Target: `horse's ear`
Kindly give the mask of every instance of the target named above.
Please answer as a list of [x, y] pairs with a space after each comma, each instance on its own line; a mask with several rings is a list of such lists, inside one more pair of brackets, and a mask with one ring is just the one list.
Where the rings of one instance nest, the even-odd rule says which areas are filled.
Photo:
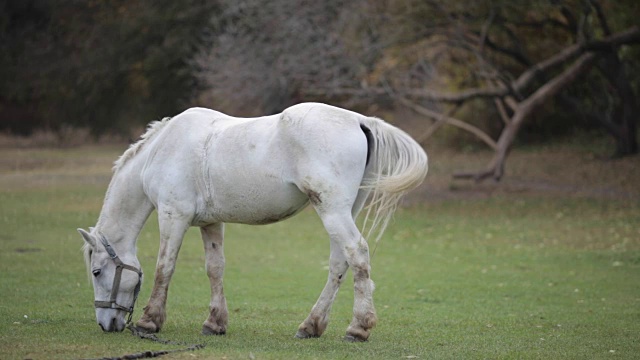
[[83, 229], [79, 228], [77, 230], [81, 235], [86, 243], [90, 245], [91, 247], [95, 247], [96, 243], [96, 241], [91, 234]]

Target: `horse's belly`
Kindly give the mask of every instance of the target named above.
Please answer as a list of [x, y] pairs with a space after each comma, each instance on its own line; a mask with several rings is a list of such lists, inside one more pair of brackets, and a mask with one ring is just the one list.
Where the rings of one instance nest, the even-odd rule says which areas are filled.
[[308, 197], [292, 184], [263, 182], [254, 184], [233, 184], [233, 186], [215, 187], [213, 197], [206, 212], [208, 216], [205, 222], [221, 222], [251, 224], [269, 224], [283, 220], [294, 215], [304, 208], [309, 202]]

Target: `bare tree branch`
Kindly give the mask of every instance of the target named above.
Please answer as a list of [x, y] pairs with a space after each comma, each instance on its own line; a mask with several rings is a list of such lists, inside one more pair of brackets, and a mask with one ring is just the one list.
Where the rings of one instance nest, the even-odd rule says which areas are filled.
[[597, 0], [589, 0], [590, 5], [595, 9], [597, 17], [605, 35], [605, 36], [609, 36], [611, 35], [611, 31], [605, 16], [602, 8], [600, 4]]
[[[640, 43], [640, 29], [637, 25], [624, 31], [615, 34], [601, 40], [589, 41], [583, 44], [575, 44], [566, 48], [557, 54], [532, 66], [524, 72], [514, 81], [510, 84], [513, 90], [518, 93], [523, 91], [536, 78], [537, 74], [546, 72], [585, 52], [610, 50], [612, 46]], [[468, 89], [457, 92], [444, 92], [427, 89], [396, 89], [396, 93], [406, 96], [441, 102], [460, 103], [477, 98], [485, 98], [504, 97], [513, 93], [510, 89], [503, 85], [493, 87]], [[386, 90], [379, 87], [369, 87], [365, 89], [357, 88], [342, 88], [338, 89], [310, 88], [303, 91], [308, 94], [323, 94], [330, 93], [334, 95], [350, 95], [363, 96], [367, 94], [385, 94]]]
[[476, 173], [460, 173], [454, 174], [454, 178], [463, 179], [473, 179], [476, 181], [481, 181], [491, 177], [498, 182], [504, 174], [504, 165], [508, 154], [518, 132], [524, 122], [538, 106], [556, 94], [562, 89], [572, 82], [581, 74], [587, 70], [595, 58], [595, 54], [591, 53], [583, 54], [583, 55], [568, 68], [563, 72], [541, 87], [519, 105], [512, 117], [510, 122], [503, 131], [497, 143], [496, 153], [486, 170]]
[[438, 123], [445, 123], [460, 128], [473, 134], [484, 142], [490, 147], [495, 150], [497, 150], [497, 144], [493, 139], [480, 129], [472, 125], [453, 117], [430, 110], [415, 103], [401, 96], [396, 96], [396, 99], [406, 106], [420, 114], [436, 120], [436, 124], [434, 125], [439, 127]]
[[424, 142], [432, 136], [441, 126], [446, 124], [447, 118], [451, 118], [460, 107], [460, 105], [456, 105], [445, 113], [440, 116], [423, 134], [416, 138], [416, 141], [420, 144], [424, 144]]
[[494, 104], [495, 104], [497, 109], [504, 124], [507, 125], [511, 122], [510, 117], [507, 112], [505, 105], [504, 100], [500, 98], [495, 98], [494, 100]]

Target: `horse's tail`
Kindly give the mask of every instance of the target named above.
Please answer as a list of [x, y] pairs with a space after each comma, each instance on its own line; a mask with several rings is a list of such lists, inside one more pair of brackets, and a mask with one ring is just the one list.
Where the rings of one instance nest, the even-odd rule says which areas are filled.
[[368, 163], [361, 187], [365, 190], [372, 191], [362, 230], [363, 236], [371, 241], [372, 234], [377, 244], [395, 211], [400, 200], [404, 194], [422, 183], [428, 171], [428, 160], [427, 155], [420, 145], [405, 132], [377, 118], [361, 118], [360, 124], [367, 138], [369, 146]]

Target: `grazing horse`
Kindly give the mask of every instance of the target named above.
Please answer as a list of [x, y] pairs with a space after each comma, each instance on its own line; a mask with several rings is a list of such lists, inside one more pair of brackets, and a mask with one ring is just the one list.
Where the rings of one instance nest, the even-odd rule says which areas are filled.
[[[224, 223], [269, 224], [291, 217], [311, 203], [330, 237], [330, 268], [327, 282], [311, 312], [298, 328], [296, 338], [319, 337], [327, 327], [329, 312], [346, 271], [351, 266], [354, 279], [353, 319], [347, 329], [345, 340], [366, 341], [377, 320], [372, 298], [374, 285], [370, 277], [369, 248], [365, 236], [379, 239], [403, 194], [420, 184], [426, 176], [428, 165], [426, 153], [409, 135], [386, 122], [343, 109], [319, 103], [304, 103], [290, 107], [279, 114], [255, 118], [236, 118], [205, 108], [192, 108], [174, 117], [151, 123], [146, 133], [115, 162], [113, 173], [96, 226], [88, 231], [78, 229], [84, 240], [84, 258], [93, 282], [97, 322], [104, 331], [122, 331], [131, 318], [142, 280], [142, 271], [136, 255], [137, 237], [150, 214], [156, 208], [159, 220], [160, 240], [153, 290], [136, 328], [148, 332], [157, 332], [163, 327], [168, 289], [184, 234], [191, 225], [200, 227], [205, 250], [206, 266], [211, 288], [209, 314], [202, 328], [203, 334], [225, 334], [228, 323], [228, 311], [223, 289], [224, 255], [223, 251]], [[354, 221], [370, 196], [364, 224], [368, 231], [363, 237]]]

